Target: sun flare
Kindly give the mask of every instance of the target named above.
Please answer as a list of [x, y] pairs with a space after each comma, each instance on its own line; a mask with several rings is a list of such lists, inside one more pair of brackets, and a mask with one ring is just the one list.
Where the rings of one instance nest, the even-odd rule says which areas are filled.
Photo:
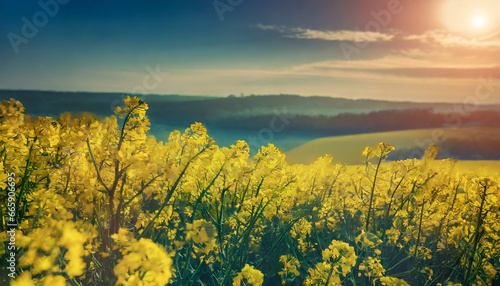
[[446, 28], [455, 33], [468, 34], [486, 34], [491, 32], [500, 28], [500, 1], [496, 0], [445, 0], [443, 3], [441, 17], [442, 21]]

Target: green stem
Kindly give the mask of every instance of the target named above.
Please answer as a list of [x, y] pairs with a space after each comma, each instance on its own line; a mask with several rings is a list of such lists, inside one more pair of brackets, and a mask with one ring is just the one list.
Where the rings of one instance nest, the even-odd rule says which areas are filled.
[[472, 253], [468, 260], [468, 265], [466, 274], [465, 279], [465, 284], [469, 286], [469, 276], [473, 266], [474, 257], [480, 240], [480, 230], [482, 226], [482, 215], [485, 199], [486, 201], [486, 194], [488, 186], [486, 182], [483, 187], [483, 193], [481, 197], [481, 202], [480, 207], [478, 212], [478, 216], [476, 226], [474, 237], [474, 243]]
[[158, 210], [153, 218], [148, 224], [141, 234], [140, 238], [146, 237], [145, 236], [152, 227], [153, 226], [155, 221], [159, 216], [163, 210], [167, 205], [169, 201], [173, 195], [176, 189], [187, 170], [190, 165], [193, 161], [195, 159], [200, 155], [207, 150], [210, 145], [206, 145], [204, 148], [190, 159], [185, 166], [174, 183], [174, 184], [167, 193], [167, 195], [164, 201], [159, 210]]
[[276, 247], [277, 247], [284, 237], [290, 230], [293, 226], [300, 218], [294, 218], [296, 219], [292, 220], [281, 234], [277, 240], [273, 245], [266, 255], [259, 263], [256, 267], [257, 268], [259, 268], [264, 261], [272, 254]]
[[331, 270], [330, 268], [329, 274], [326, 281], [325, 286], [328, 286], [329, 284], [329, 282], [333, 273], [334, 269], [334, 267], [335, 266], [331, 265]]
[[424, 207], [425, 203], [425, 199], [424, 198], [422, 205], [421, 211], [420, 218], [419, 226], [417, 239], [415, 247], [414, 256], [416, 262], [417, 260], [418, 248], [419, 246], [421, 233], [421, 229], [423, 218]]
[[379, 158], [379, 159], [374, 177], [371, 192], [369, 206], [366, 222], [365, 227], [365, 231], [368, 232], [370, 219], [374, 194], [375, 189], [376, 185], [376, 181], [378, 173], [383, 157], [383, 155], [382, 154]]

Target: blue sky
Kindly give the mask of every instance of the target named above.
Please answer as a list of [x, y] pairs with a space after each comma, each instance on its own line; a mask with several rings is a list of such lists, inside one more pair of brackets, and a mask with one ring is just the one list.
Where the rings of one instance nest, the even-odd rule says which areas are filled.
[[[379, 1], [357, 0], [287, 0], [265, 1], [259, 0], [181, 1], [156, 0], [140, 1], [44, 0], [38, 1], [16, 0], [0, 0], [0, 88], [72, 91], [103, 91], [226, 96], [230, 94], [278, 94], [282, 93], [353, 98], [370, 98], [394, 100], [500, 103], [500, 0], [447, 0], [425, 1], [395, 0]], [[37, 31], [29, 31], [29, 25], [33, 25]]]

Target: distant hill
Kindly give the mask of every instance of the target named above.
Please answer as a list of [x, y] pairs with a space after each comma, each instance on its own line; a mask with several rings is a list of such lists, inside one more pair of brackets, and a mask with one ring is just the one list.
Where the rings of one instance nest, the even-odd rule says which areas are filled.
[[[25, 90], [0, 90], [0, 100], [8, 100], [11, 98], [21, 101], [26, 109], [26, 113], [34, 115], [52, 116], [56, 116], [66, 111], [74, 113], [83, 112], [91, 112], [103, 116], [108, 116], [113, 114], [114, 107], [120, 102], [123, 103], [123, 99], [128, 95], [124, 93], [84, 92], [63, 92], [47, 91]], [[149, 103], [187, 101], [206, 100], [210, 100], [214, 97], [200, 96], [159, 95], [152, 94], [148, 95], [141, 95], [139, 96]]]
[[[290, 114], [314, 116], [333, 116], [345, 113], [359, 114], [385, 110], [427, 109], [435, 112], [452, 112], [457, 110], [457, 104], [443, 103], [425, 103], [403, 102], [363, 99], [352, 99], [312, 96], [307, 97], [295, 95], [264, 95], [240, 97], [220, 97], [173, 95], [139, 95], [150, 105], [149, 116], [160, 119], [171, 118], [182, 118], [188, 121], [232, 117], [248, 117], [273, 114], [285, 110]], [[65, 92], [18, 90], [0, 90], [0, 100], [14, 98], [24, 103], [29, 114], [39, 114], [48, 113], [59, 114], [65, 111], [76, 112], [89, 111], [104, 116], [112, 114], [112, 107], [126, 95], [122, 93]], [[500, 105], [482, 105], [477, 107], [476, 111], [487, 110], [495, 110], [500, 111]]]
[[500, 127], [462, 127], [460, 128], [436, 129], [423, 129], [385, 132], [329, 137], [312, 140], [298, 147], [286, 152], [288, 162], [293, 164], [297, 163], [306, 164], [314, 162], [317, 158], [326, 154], [331, 154], [335, 162], [340, 162], [357, 165], [363, 162], [362, 152], [366, 146], [375, 146], [381, 142], [388, 142], [397, 148], [391, 153], [388, 160], [420, 157], [431, 143], [437, 144], [440, 148], [437, 158], [452, 158], [466, 160], [500, 160]]
[[[152, 124], [150, 133], [165, 141], [172, 130], [183, 130], [195, 122], [202, 122], [219, 145], [227, 146], [238, 140], [248, 141], [253, 154], [262, 146], [272, 142], [284, 150], [288, 151], [312, 140], [324, 137], [409, 130], [403, 137], [414, 138], [416, 133], [411, 130], [447, 127], [491, 127], [500, 128], [500, 105], [480, 105], [473, 108], [459, 104], [443, 103], [421, 103], [360, 99], [359, 100], [314, 96], [307, 97], [295, 95], [265, 95], [238, 97], [219, 97], [151, 94], [139, 96], [149, 104], [148, 116]], [[116, 106], [122, 104], [125, 94], [119, 93], [66, 92], [16, 90], [0, 90], [0, 100], [16, 99], [22, 102], [26, 109], [26, 113], [35, 116], [49, 116], [56, 117], [65, 112], [76, 114], [89, 111], [99, 117], [111, 116]], [[460, 151], [460, 157], [474, 159], [491, 158], [491, 151], [487, 157], [484, 150], [469, 149]], [[352, 137], [353, 141], [341, 152], [349, 152], [347, 147], [354, 147], [356, 137]], [[395, 133], [387, 133], [388, 139], [379, 141], [390, 141]], [[360, 149], [368, 143], [360, 141]], [[317, 154], [316, 150], [310, 150], [309, 154]], [[370, 137], [358, 137], [368, 140]], [[323, 146], [318, 149], [324, 151]]]

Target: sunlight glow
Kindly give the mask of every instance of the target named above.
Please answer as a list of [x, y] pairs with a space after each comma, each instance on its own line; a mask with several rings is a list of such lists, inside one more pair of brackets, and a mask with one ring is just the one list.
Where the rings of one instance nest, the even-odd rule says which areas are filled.
[[477, 16], [473, 18], [472, 21], [473, 26], [477, 28], [483, 28], [485, 26], [486, 22], [485, 18], [481, 16]]
[[500, 0], [444, 0], [443, 4], [441, 7], [441, 19], [445, 27], [452, 32], [463, 34], [486, 34], [498, 30], [500, 27]]

